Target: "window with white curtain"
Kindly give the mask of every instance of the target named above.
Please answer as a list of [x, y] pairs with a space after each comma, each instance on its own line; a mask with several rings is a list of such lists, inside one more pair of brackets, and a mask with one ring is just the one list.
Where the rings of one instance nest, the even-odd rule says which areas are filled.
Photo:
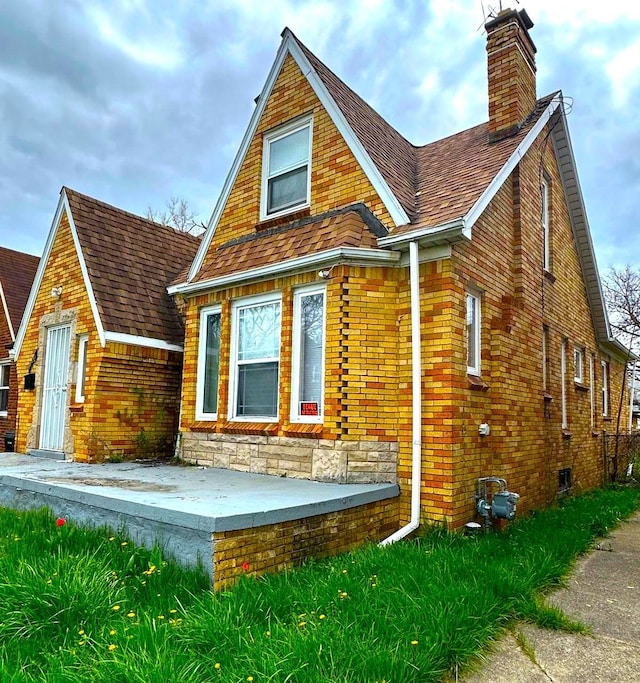
[[9, 386], [10, 370], [10, 366], [7, 362], [6, 364], [0, 364], [0, 416], [6, 417], [8, 413]]
[[75, 401], [79, 403], [85, 401], [85, 387], [86, 381], [87, 361], [88, 335], [81, 335], [78, 339], [78, 350], [77, 373], [76, 382]]
[[281, 314], [281, 298], [279, 293], [267, 296], [236, 301], [232, 307], [232, 354], [231, 391], [232, 403], [231, 418], [243, 420], [262, 420], [277, 419], [278, 415]]
[[480, 375], [480, 297], [474, 294], [468, 293], [466, 296], [466, 318], [467, 340], [467, 373], [475, 375]]
[[321, 422], [323, 414], [324, 384], [324, 365], [326, 298], [325, 287], [299, 290], [294, 295], [294, 315], [292, 365], [292, 395], [291, 420], [301, 422]]

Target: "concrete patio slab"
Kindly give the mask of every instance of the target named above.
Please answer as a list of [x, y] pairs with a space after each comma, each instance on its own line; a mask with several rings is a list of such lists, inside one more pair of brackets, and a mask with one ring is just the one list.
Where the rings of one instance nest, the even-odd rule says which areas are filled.
[[65, 516], [79, 524], [124, 529], [135, 542], [149, 547], [157, 543], [168, 553], [184, 564], [191, 565], [201, 562], [208, 571], [212, 570], [212, 533], [252, 528], [325, 514], [395, 497], [400, 493], [396, 484], [333, 484], [212, 468], [173, 466], [131, 462], [123, 463], [87, 464], [37, 458], [16, 454], [2, 454], [0, 458], [0, 505], [17, 509], [49, 507], [55, 515]]

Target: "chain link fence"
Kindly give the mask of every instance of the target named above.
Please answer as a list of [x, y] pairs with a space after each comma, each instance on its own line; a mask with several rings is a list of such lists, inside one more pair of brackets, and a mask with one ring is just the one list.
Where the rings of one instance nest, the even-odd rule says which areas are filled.
[[636, 432], [612, 434], [604, 433], [602, 439], [603, 458], [605, 470], [606, 482], [616, 482], [620, 483], [629, 481], [640, 480], [640, 431]]

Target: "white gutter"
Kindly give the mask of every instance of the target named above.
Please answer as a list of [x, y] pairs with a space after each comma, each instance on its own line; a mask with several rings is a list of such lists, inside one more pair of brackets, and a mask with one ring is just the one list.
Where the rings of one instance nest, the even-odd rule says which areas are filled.
[[336, 260], [346, 260], [364, 263], [397, 264], [402, 256], [399, 252], [365, 248], [351, 247], [339, 247], [336, 248], [240, 272], [195, 283], [186, 282], [168, 287], [167, 291], [170, 295], [191, 293], [234, 285], [243, 282], [277, 275], [300, 269], [308, 269], [322, 265], [326, 265], [327, 261]]
[[471, 231], [466, 225], [464, 217], [456, 219], [436, 226], [421, 228], [407, 232], [398, 235], [392, 234], [378, 239], [378, 244], [382, 247], [394, 247], [410, 241], [431, 238], [447, 241], [456, 241], [464, 237], [471, 239]]
[[420, 521], [420, 498], [422, 463], [421, 453], [422, 449], [422, 385], [420, 317], [418, 243], [414, 241], [409, 243], [410, 267], [411, 320], [412, 360], [412, 468], [411, 491], [411, 517], [409, 523], [379, 543], [382, 547], [402, 539], [419, 527]]
[[183, 346], [167, 342], [163, 340], [135, 335], [106, 331], [104, 334], [105, 341], [133, 345], [170, 351], [183, 352]]

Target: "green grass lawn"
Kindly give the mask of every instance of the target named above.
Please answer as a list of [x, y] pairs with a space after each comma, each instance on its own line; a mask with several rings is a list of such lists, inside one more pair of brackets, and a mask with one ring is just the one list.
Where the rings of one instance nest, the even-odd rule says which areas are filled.
[[466, 663], [503, 629], [521, 618], [554, 628], [581, 628], [540, 600], [541, 593], [560, 582], [578, 555], [640, 505], [640, 490], [628, 488], [602, 490], [569, 500], [562, 506], [516, 522], [507, 532], [471, 538], [435, 530], [417, 540], [382, 548], [372, 546], [331, 560], [314, 562], [283, 575], [243, 580], [230, 592], [213, 595], [203, 573], [184, 571], [158, 553], [137, 548], [117, 534], [79, 529], [68, 523], [60, 527], [47, 512], [20, 513], [0, 508], [0, 681], [82, 682], [201, 683], [210, 681], [400, 683], [439, 681], [445, 674]]

